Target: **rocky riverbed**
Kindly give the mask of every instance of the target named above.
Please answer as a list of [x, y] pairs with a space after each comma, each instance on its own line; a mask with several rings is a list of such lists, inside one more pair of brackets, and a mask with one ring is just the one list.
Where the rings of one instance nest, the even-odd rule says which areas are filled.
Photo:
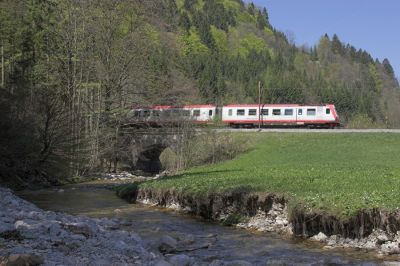
[[174, 254], [179, 245], [178, 241], [168, 236], [161, 236], [155, 248], [146, 247], [140, 236], [133, 231], [120, 230], [121, 226], [128, 226], [129, 222], [117, 219], [97, 219], [71, 215], [49, 211], [44, 211], [32, 204], [14, 195], [11, 190], [0, 187], [0, 265], [126, 265], [196, 265], [194, 259], [182, 254]]
[[[149, 190], [140, 189], [133, 193], [133, 197], [128, 199], [155, 206], [160, 206], [197, 215], [210, 220], [224, 222], [232, 216], [241, 217], [236, 221], [229, 223], [237, 227], [265, 232], [276, 232], [284, 235], [301, 237], [322, 243], [324, 249], [349, 248], [378, 252], [378, 256], [393, 255], [400, 260], [400, 231], [395, 229], [399, 223], [398, 214], [374, 210], [361, 210], [359, 216], [364, 217], [347, 223], [341, 223], [334, 217], [321, 217], [314, 215], [309, 218], [302, 213], [290, 216], [288, 212], [288, 204], [285, 199], [274, 195], [230, 194], [213, 195], [200, 199], [188, 196], [183, 197], [173, 191], [168, 191], [164, 193], [160, 193]], [[347, 231], [347, 236], [343, 235]]]

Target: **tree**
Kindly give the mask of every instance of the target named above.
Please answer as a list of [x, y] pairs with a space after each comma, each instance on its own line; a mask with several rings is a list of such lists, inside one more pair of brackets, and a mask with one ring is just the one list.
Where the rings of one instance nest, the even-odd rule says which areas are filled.
[[247, 11], [250, 15], [254, 16], [255, 14], [255, 10], [256, 10], [255, 6], [253, 2], [252, 1], [249, 5], [248, 3]]
[[180, 13], [179, 20], [179, 25], [184, 28], [185, 32], [188, 33], [189, 33], [189, 31], [191, 27], [191, 23], [189, 17], [187, 13], [183, 11], [183, 12]]
[[271, 28], [271, 26], [269, 20], [269, 16], [266, 8], [264, 6], [262, 13], [263, 16], [265, 20], [266, 24], [267, 27], [270, 28]]
[[261, 30], [263, 30], [266, 26], [267, 28], [267, 20], [266, 20], [264, 15], [262, 14], [260, 10], [258, 10], [257, 15], [257, 27]]
[[384, 69], [386, 74], [387, 74], [392, 77], [394, 77], [394, 72], [393, 68], [390, 63], [388, 59], [386, 58], [385, 58], [382, 63]]
[[332, 38], [332, 45], [331, 43], [332, 50], [334, 53], [339, 54], [343, 56], [344, 54], [344, 47], [343, 45], [336, 34], [334, 34]]

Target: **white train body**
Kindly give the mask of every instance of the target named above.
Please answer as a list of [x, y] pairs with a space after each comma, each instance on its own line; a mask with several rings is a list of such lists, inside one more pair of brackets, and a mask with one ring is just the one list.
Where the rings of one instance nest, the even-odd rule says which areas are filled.
[[190, 112], [190, 119], [195, 122], [200, 123], [208, 123], [213, 121], [216, 116], [217, 108], [215, 105], [187, 105], [183, 107], [183, 110], [186, 110]]
[[333, 104], [323, 105], [308, 105], [286, 104], [270, 105], [264, 104], [260, 105], [256, 104], [239, 104], [237, 105], [227, 105], [222, 107], [222, 122], [231, 126], [232, 127], [240, 127], [245, 126], [249, 127], [261, 125], [266, 126], [304, 126], [327, 127], [333, 128], [339, 124], [339, 118]]
[[146, 123], [152, 125], [159, 125], [163, 123], [173, 123], [186, 120], [191, 121], [195, 123], [209, 123], [213, 121], [216, 115], [217, 106], [213, 105], [187, 105], [182, 107], [166, 106], [157, 106], [134, 108], [131, 111], [129, 117], [138, 123]]
[[232, 127], [252, 127], [260, 125], [263, 126], [298, 126], [321, 127], [328, 127], [333, 128], [339, 125], [339, 119], [334, 104], [320, 105], [277, 104], [273, 105], [264, 104], [260, 105], [256, 104], [234, 104], [222, 106], [222, 110], [214, 105], [187, 105], [182, 107], [164, 106], [155, 106], [144, 108], [132, 108], [130, 116], [138, 123], [146, 123], [152, 125], [158, 126], [164, 123], [166, 124], [184, 120], [202, 124], [212, 123], [216, 117], [220, 117], [224, 123]]

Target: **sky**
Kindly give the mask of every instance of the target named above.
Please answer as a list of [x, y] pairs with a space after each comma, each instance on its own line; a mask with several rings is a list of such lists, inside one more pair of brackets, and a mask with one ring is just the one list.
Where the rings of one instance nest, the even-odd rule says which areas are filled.
[[327, 32], [331, 38], [335, 32], [341, 41], [362, 49], [370, 53], [373, 58], [377, 58], [382, 62], [384, 58], [388, 58], [394, 69], [396, 77], [400, 78], [400, 0], [253, 0], [254, 4], [260, 7], [266, 7], [268, 11], [271, 25], [277, 29], [294, 37], [295, 43], [299, 46], [305, 44], [312, 46], [317, 43], [321, 36]]

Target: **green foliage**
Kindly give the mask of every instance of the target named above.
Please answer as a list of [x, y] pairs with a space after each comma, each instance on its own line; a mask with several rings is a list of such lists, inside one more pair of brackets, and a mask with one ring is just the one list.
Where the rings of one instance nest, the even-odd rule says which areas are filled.
[[184, 169], [178, 169], [176, 165], [179, 165], [179, 160], [183, 160], [183, 164], [185, 168], [212, 163], [216, 163], [227, 160], [232, 159], [242, 153], [247, 151], [253, 147], [254, 143], [246, 139], [228, 134], [219, 134], [211, 130], [204, 134], [187, 141], [183, 147], [179, 147], [180, 151], [169, 148], [165, 149], [160, 156], [160, 160], [164, 169], [174, 172]]
[[377, 128], [385, 128], [385, 125], [382, 123], [378, 123], [373, 121], [373, 119], [366, 114], [357, 114], [348, 122], [347, 127], [350, 128], [364, 129]]
[[197, 32], [193, 30], [192, 30], [189, 35], [181, 35], [178, 40], [182, 46], [181, 51], [183, 56], [197, 56], [195, 55], [203, 56], [207, 54], [208, 54], [209, 50], [207, 46], [203, 44]]
[[215, 42], [215, 46], [216, 50], [222, 54], [226, 54], [228, 51], [228, 43], [227, 34], [225, 31], [218, 29], [214, 26], [211, 26], [211, 33], [213, 38]]
[[241, 155], [230, 161], [193, 168], [177, 176], [163, 180], [141, 184], [140, 187], [144, 187], [156, 189], [167, 189], [174, 188], [182, 193], [202, 195], [208, 193], [229, 192], [246, 188], [246, 191], [275, 193], [285, 195], [292, 207], [301, 202], [308, 211], [322, 211], [344, 217], [349, 217], [361, 209], [378, 208], [383, 208], [392, 210], [397, 209], [400, 203], [398, 197], [400, 181], [400, 161], [397, 155], [400, 138], [399, 134], [350, 134], [305, 133], [303, 134], [262, 133], [257, 135], [251, 134], [241, 136], [250, 137], [255, 141], [255, 148], [249, 152]]
[[238, 54], [243, 57], [247, 57], [249, 54], [251, 50], [253, 50], [258, 53], [261, 53], [267, 51], [269, 52], [268, 48], [264, 40], [260, 38], [253, 34], [250, 34], [240, 40], [240, 45], [237, 50]]
[[179, 26], [183, 27], [186, 33], [189, 33], [191, 27], [191, 23], [188, 15], [186, 12], [182, 12], [179, 17]]

